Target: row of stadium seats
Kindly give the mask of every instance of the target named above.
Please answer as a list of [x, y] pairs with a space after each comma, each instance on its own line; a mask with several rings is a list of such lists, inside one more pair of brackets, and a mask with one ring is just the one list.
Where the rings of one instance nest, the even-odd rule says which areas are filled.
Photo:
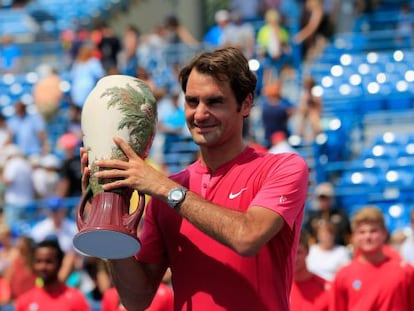
[[402, 226], [409, 223], [409, 212], [414, 204], [414, 135], [410, 134], [403, 135], [390, 132], [386, 132], [373, 137], [371, 143], [361, 150], [359, 156], [354, 156], [351, 160], [339, 162], [331, 162], [324, 168], [330, 171], [331, 177], [336, 175], [335, 188], [341, 205], [348, 209], [351, 214], [362, 205], [370, 204], [374, 204], [384, 209], [384, 214], [387, 215], [391, 231], [396, 230]]
[[22, 8], [14, 8], [10, 5], [4, 6], [0, 9], [0, 36], [7, 34], [12, 34], [19, 42], [33, 42], [40, 36], [48, 36], [51, 38], [57, 39], [62, 30], [73, 29], [80, 26], [87, 26], [91, 24], [93, 20], [99, 17], [104, 20], [109, 17], [110, 13], [119, 8], [126, 8], [130, 0], [90, 0], [86, 1], [80, 0], [31, 0], [29, 4]]
[[[353, 32], [336, 34], [328, 46], [312, 65], [310, 72], [318, 83], [314, 91], [322, 97], [324, 106], [323, 119], [342, 121], [341, 132], [330, 128], [325, 143], [315, 144], [315, 162], [320, 181], [328, 180], [334, 183], [337, 197], [340, 205], [347, 209], [350, 215], [367, 204], [376, 205], [383, 210], [388, 227], [391, 232], [408, 227], [410, 222], [409, 213], [414, 207], [414, 133], [410, 128], [414, 114], [414, 72], [412, 68], [414, 57], [412, 50], [413, 43], [410, 37], [399, 36], [396, 29], [400, 16], [400, 6], [404, 3], [397, 1], [381, 1], [382, 7], [374, 14], [362, 15], [355, 23]], [[381, 22], [373, 23], [383, 18]]]
[[384, 52], [375, 52], [352, 54], [346, 52], [338, 54], [336, 59], [336, 63], [323, 63], [313, 67], [311, 73], [318, 82], [318, 86], [313, 91], [324, 99], [324, 108], [327, 112], [338, 108], [347, 109], [355, 112], [364, 113], [382, 110], [409, 109], [413, 108], [414, 90], [414, 71], [412, 68], [412, 63], [414, 59], [414, 52], [407, 50], [395, 50]]

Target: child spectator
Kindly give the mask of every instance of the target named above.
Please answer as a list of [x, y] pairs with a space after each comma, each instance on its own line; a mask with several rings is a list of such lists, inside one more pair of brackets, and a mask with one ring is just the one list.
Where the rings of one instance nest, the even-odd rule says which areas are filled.
[[414, 310], [414, 267], [398, 259], [388, 256], [384, 251], [384, 247], [388, 234], [385, 225], [384, 217], [379, 207], [367, 206], [357, 211], [352, 220], [353, 244], [358, 254], [350, 264], [338, 270], [332, 286], [332, 294], [330, 304], [331, 310], [339, 311], [352, 310], [374, 310], [378, 311], [401, 310]]
[[58, 242], [54, 240], [46, 240], [36, 245], [34, 255], [33, 267], [36, 274], [40, 280], [40, 284], [17, 298], [15, 306], [15, 311], [38, 310], [66, 310], [89, 311], [90, 307], [87, 300], [79, 290], [68, 286], [58, 279], [58, 275], [64, 256], [63, 252], [59, 246]]

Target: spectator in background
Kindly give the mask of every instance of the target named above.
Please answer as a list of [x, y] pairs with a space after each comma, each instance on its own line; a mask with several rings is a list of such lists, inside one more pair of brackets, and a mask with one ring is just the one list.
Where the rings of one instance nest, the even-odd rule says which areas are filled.
[[316, 231], [316, 239], [315, 243], [311, 245], [307, 259], [307, 266], [310, 271], [327, 280], [332, 281], [338, 269], [350, 262], [351, 258], [351, 252], [345, 245], [339, 245], [335, 243], [335, 235], [336, 233], [334, 225], [328, 221], [321, 220], [317, 226]]
[[[0, 222], [0, 246], [1, 244], [0, 253], [0, 279], [4, 279], [5, 272], [12, 264], [19, 253], [17, 248], [15, 245], [13, 236], [11, 231], [10, 226], [3, 222]], [[5, 302], [0, 300], [0, 304]], [[1, 293], [0, 297], [4, 297]], [[8, 282], [7, 283], [9, 286]]]
[[0, 74], [11, 73], [15, 74], [20, 72], [22, 68], [22, 57], [21, 50], [15, 42], [13, 36], [8, 34], [6, 34], [1, 37], [0, 52]]
[[313, 202], [315, 205], [305, 213], [304, 227], [311, 235], [315, 241], [317, 237], [317, 229], [321, 221], [329, 221], [334, 225], [335, 231], [335, 244], [341, 245], [345, 245], [349, 244], [351, 231], [349, 217], [347, 213], [341, 208], [336, 206], [335, 194], [333, 185], [327, 181], [319, 184], [315, 187], [314, 194], [315, 201]]
[[33, 184], [36, 194], [36, 199], [44, 199], [56, 193], [57, 187], [60, 180], [59, 169], [60, 171], [61, 161], [57, 156], [53, 154], [47, 154], [39, 158], [39, 162], [37, 166], [33, 167], [32, 176]]
[[47, 240], [37, 244], [34, 251], [33, 268], [36, 274], [41, 280], [41, 285], [30, 290], [17, 298], [15, 306], [16, 311], [39, 310], [66, 310], [89, 311], [90, 307], [87, 300], [79, 290], [68, 286], [63, 282], [59, 280], [58, 276], [64, 256], [64, 253], [57, 242], [53, 240]]
[[84, 102], [92, 89], [96, 84], [97, 81], [105, 75], [105, 71], [99, 59], [93, 56], [94, 46], [90, 43], [83, 43], [80, 47], [70, 70], [70, 78], [72, 82], [71, 91], [71, 97], [74, 104], [80, 107], [83, 107]]
[[198, 44], [198, 40], [194, 37], [188, 29], [181, 24], [176, 15], [170, 15], [165, 18], [165, 39], [168, 44], [177, 44], [194, 45]]
[[118, 64], [119, 70], [121, 74], [136, 77], [136, 71], [139, 65], [138, 52], [140, 31], [136, 26], [132, 25], [125, 26], [122, 43], [122, 48], [118, 57]]
[[410, 222], [411, 226], [409, 232], [407, 229], [408, 233], [406, 239], [402, 243], [400, 247], [400, 253], [402, 258], [413, 265], [414, 265], [414, 208], [410, 213]]
[[330, 304], [330, 309], [335, 311], [358, 310], [374, 310], [378, 311], [401, 310], [414, 310], [414, 267], [399, 260], [388, 256], [383, 250], [388, 234], [385, 226], [384, 217], [381, 210], [377, 207], [367, 206], [357, 211], [352, 219], [353, 244], [359, 255], [348, 265], [338, 270], [332, 285], [332, 292]]
[[0, 222], [0, 245], [3, 245], [0, 249], [0, 306], [4, 305], [9, 303], [11, 299], [11, 289], [10, 285], [9, 280], [5, 278], [5, 273], [12, 264], [18, 255], [18, 251], [16, 246], [15, 246], [13, 237], [10, 228], [6, 223]]
[[16, 242], [16, 246], [18, 253], [13, 262], [5, 272], [4, 276], [10, 285], [11, 295], [11, 302], [13, 302], [19, 297], [23, 294], [36, 286], [36, 276], [33, 270], [33, 249], [34, 241], [29, 237], [21, 235], [17, 238]]
[[[66, 134], [73, 134], [75, 138], [77, 138], [79, 143], [81, 141], [83, 136], [82, 132], [81, 123], [81, 116], [82, 108], [76, 105], [72, 104], [69, 107], [69, 117]], [[58, 147], [62, 147], [62, 146], [58, 144]], [[64, 151], [61, 148], [60, 151]]]
[[189, 52], [192, 53], [192, 50], [188, 47], [194, 47], [199, 43], [198, 41], [189, 30], [181, 24], [177, 16], [173, 15], [169, 15], [165, 18], [164, 27], [164, 37], [166, 44], [165, 56], [169, 58], [166, 62], [172, 63], [174, 70], [178, 72], [180, 64], [186, 59]]
[[61, 88], [61, 84], [62, 80], [58, 74], [57, 70], [46, 64], [43, 64], [38, 67], [37, 71], [39, 75], [39, 79], [37, 83], [33, 86], [33, 91], [32, 91], [34, 103], [37, 109], [37, 110], [46, 122], [50, 121], [57, 113], [59, 109], [63, 99], [63, 93]]
[[268, 151], [270, 153], [276, 154], [281, 153], [297, 153], [297, 152], [290, 144], [287, 139], [285, 131], [275, 131], [271, 136], [271, 146]]
[[270, 9], [278, 10], [282, 8], [281, 2], [283, 1], [281, 0], [263, 0], [263, 10], [266, 11]]
[[78, 54], [80, 47], [85, 44], [89, 42], [90, 38], [90, 32], [86, 29], [82, 27], [78, 29], [72, 34], [69, 29], [62, 33], [62, 40], [64, 47], [66, 47], [68, 51], [68, 67], [70, 68], [75, 60]]
[[234, 25], [232, 24], [229, 11], [223, 9], [217, 11], [214, 16], [215, 23], [207, 32], [204, 36], [203, 41], [209, 45], [213, 47], [222, 47], [225, 42], [225, 38], [231, 36], [234, 31]]
[[101, 311], [127, 311], [127, 310], [123, 305], [120, 298], [116, 288], [113, 286], [103, 293], [103, 295], [101, 305]]
[[323, 8], [325, 16], [326, 19], [326, 16], [329, 20], [328, 26], [332, 27], [332, 33], [335, 33], [336, 29], [336, 24], [338, 20], [338, 14], [340, 13], [341, 7], [341, 1], [339, 0], [323, 0]]
[[323, 49], [329, 41], [333, 34], [334, 28], [328, 15], [324, 11], [322, 0], [306, 0], [303, 6], [301, 16], [301, 23], [299, 32], [295, 34], [293, 39], [296, 44], [301, 45], [301, 50], [302, 60], [309, 65], [316, 56], [320, 55]]
[[309, 253], [309, 236], [307, 232], [303, 230], [300, 235], [294, 270], [294, 276], [291, 293], [290, 294], [290, 311], [328, 311], [329, 303], [329, 294], [330, 282], [323, 278], [311, 272], [307, 266], [307, 257]]
[[224, 36], [222, 46], [231, 46], [239, 48], [243, 53], [247, 59], [251, 58], [255, 55], [256, 41], [255, 35], [255, 31], [253, 27], [250, 23], [244, 21], [240, 13], [236, 11], [230, 13], [231, 18], [233, 27], [231, 32], [226, 32]]
[[1, 151], [4, 153], [6, 161], [5, 161], [2, 173], [1, 181], [5, 188], [4, 197], [4, 208], [3, 213], [4, 219], [9, 226], [15, 225], [17, 221], [19, 221], [24, 214], [24, 211], [26, 207], [31, 205], [35, 199], [35, 192], [32, 180], [32, 167], [30, 163], [23, 154], [17, 145], [9, 144]]
[[31, 235], [35, 242], [38, 243], [46, 239], [56, 239], [64, 252], [66, 253], [74, 251], [72, 240], [78, 231], [76, 223], [68, 217], [68, 208], [64, 206], [64, 200], [55, 196], [50, 196], [44, 200], [44, 206], [47, 217], [35, 224], [31, 230]]
[[8, 129], [11, 134], [11, 141], [16, 144], [24, 155], [28, 157], [35, 155], [39, 155], [47, 153], [49, 149], [47, 138], [46, 123], [40, 114], [36, 113], [28, 113], [26, 104], [19, 100], [14, 104], [14, 114], [8, 119], [7, 124]]
[[285, 133], [286, 137], [289, 135], [288, 124], [289, 119], [293, 112], [292, 105], [286, 99], [282, 98], [280, 93], [281, 89], [281, 84], [279, 80], [273, 81], [264, 86], [263, 90], [263, 94], [260, 98], [261, 116], [264, 132], [264, 144], [266, 148], [270, 148], [272, 144], [271, 137], [275, 132], [281, 131]]
[[101, 62], [104, 69], [107, 74], [118, 67], [118, 55], [122, 48], [121, 41], [115, 33], [111, 26], [108, 23], [104, 22], [100, 26], [100, 31], [102, 36], [100, 40], [97, 45], [98, 48], [101, 54]]
[[80, 160], [79, 149], [81, 142], [80, 138], [73, 133], [68, 132], [64, 134], [58, 139], [57, 144], [57, 149], [63, 152], [63, 162], [61, 168], [59, 172], [60, 176], [60, 180], [55, 193], [58, 197], [65, 198], [79, 197], [81, 194], [81, 173], [79, 169], [81, 164]]
[[166, 154], [170, 152], [170, 148], [178, 141], [184, 133], [185, 127], [185, 115], [182, 101], [183, 97], [181, 96], [182, 92], [178, 87], [172, 89], [170, 93], [165, 98], [160, 101], [158, 109], [158, 118], [157, 129], [163, 136], [163, 153]]
[[138, 51], [138, 54], [140, 62], [139, 67], [145, 68], [146, 70], [153, 71], [164, 61], [164, 54], [165, 50], [168, 45], [166, 41], [165, 34], [165, 29], [164, 24], [157, 24], [153, 29], [153, 30], [140, 36], [140, 43]]
[[59, 273], [59, 277], [62, 281], [66, 280], [72, 271], [74, 264], [76, 255], [72, 242], [73, 238], [78, 231], [76, 223], [68, 217], [68, 208], [64, 204], [63, 199], [55, 196], [49, 196], [44, 201], [44, 206], [46, 213], [46, 218], [45, 218], [34, 225], [30, 232], [33, 239], [37, 243], [47, 239], [53, 239], [58, 241], [60, 247], [61, 247], [65, 254]]
[[80, 282], [78, 285], [79, 288], [88, 299], [95, 302], [99, 303], [102, 301], [104, 293], [111, 287], [111, 279], [104, 260], [99, 258], [83, 256], [82, 260], [82, 264], [80, 274]]
[[[7, 119], [4, 114], [0, 112], [0, 148], [2, 148], [6, 146], [6, 144], [10, 143], [12, 139], [12, 135], [8, 128], [7, 121]], [[0, 158], [0, 161], [0, 162], [3, 161]], [[1, 158], [1, 151], [0, 153], [0, 157]]]
[[259, 28], [256, 36], [256, 40], [258, 47], [258, 54], [263, 60], [263, 64], [266, 68], [264, 75], [264, 79], [268, 81], [271, 79], [279, 76], [282, 66], [289, 61], [291, 51], [289, 43], [289, 33], [283, 25], [279, 12], [275, 10], [271, 9], [266, 11], [265, 16], [265, 24]]
[[313, 141], [317, 135], [322, 132], [321, 119], [323, 104], [321, 98], [313, 94], [313, 89], [315, 85], [315, 81], [313, 77], [307, 75], [303, 78], [302, 85], [302, 89], [300, 95], [298, 107], [295, 114], [296, 134], [306, 140]]

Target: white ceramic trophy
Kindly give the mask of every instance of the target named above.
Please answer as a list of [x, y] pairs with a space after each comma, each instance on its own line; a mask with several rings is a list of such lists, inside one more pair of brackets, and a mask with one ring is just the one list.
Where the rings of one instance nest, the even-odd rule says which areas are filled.
[[[110, 259], [125, 258], [133, 255], [139, 251], [141, 245], [137, 235], [137, 228], [143, 212], [145, 203], [144, 195], [139, 194], [138, 205], [134, 212], [130, 212], [130, 202], [132, 189], [117, 189], [113, 191], [104, 191], [101, 185], [109, 180], [99, 180], [92, 174], [99, 169], [94, 163], [98, 159], [115, 159], [127, 160], [123, 152], [113, 141], [113, 136], [119, 136], [125, 139], [138, 155], [145, 159], [151, 146], [155, 133], [157, 113], [156, 106], [156, 101], [149, 87], [142, 81], [133, 77], [121, 75], [110, 75], [99, 80], [86, 99], [82, 112], [81, 122], [84, 146], [87, 150], [91, 174], [88, 190], [84, 193], [77, 208], [76, 219], [79, 231], [73, 239], [74, 248], [82, 254], [89, 256]], [[91, 201], [90, 210], [84, 211], [88, 201]]]

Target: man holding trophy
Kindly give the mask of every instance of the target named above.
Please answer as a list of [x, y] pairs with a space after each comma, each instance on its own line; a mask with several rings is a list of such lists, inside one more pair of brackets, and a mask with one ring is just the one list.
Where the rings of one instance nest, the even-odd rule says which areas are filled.
[[245, 145], [242, 134], [243, 120], [249, 116], [253, 103], [257, 77], [250, 71], [247, 60], [238, 49], [230, 47], [199, 54], [181, 70], [179, 77], [185, 96], [185, 114], [187, 124], [193, 139], [200, 149], [200, 156], [195, 162], [182, 171], [169, 177], [147, 164], [125, 139], [114, 134], [113, 142], [123, 153], [126, 159], [94, 159], [95, 170], [87, 166], [92, 156], [82, 148], [83, 189], [88, 185], [90, 179], [97, 178], [104, 192], [126, 189], [136, 190], [142, 195], [150, 195], [151, 199], [146, 210], [142, 230], [139, 236], [140, 247], [135, 255], [124, 258], [109, 257], [108, 264], [114, 283], [127, 310], [144, 310], [149, 306], [167, 267], [171, 268], [175, 310], [288, 310], [295, 255], [304, 211], [308, 180], [308, 169], [304, 160], [296, 154], [276, 154], [260, 153]]

